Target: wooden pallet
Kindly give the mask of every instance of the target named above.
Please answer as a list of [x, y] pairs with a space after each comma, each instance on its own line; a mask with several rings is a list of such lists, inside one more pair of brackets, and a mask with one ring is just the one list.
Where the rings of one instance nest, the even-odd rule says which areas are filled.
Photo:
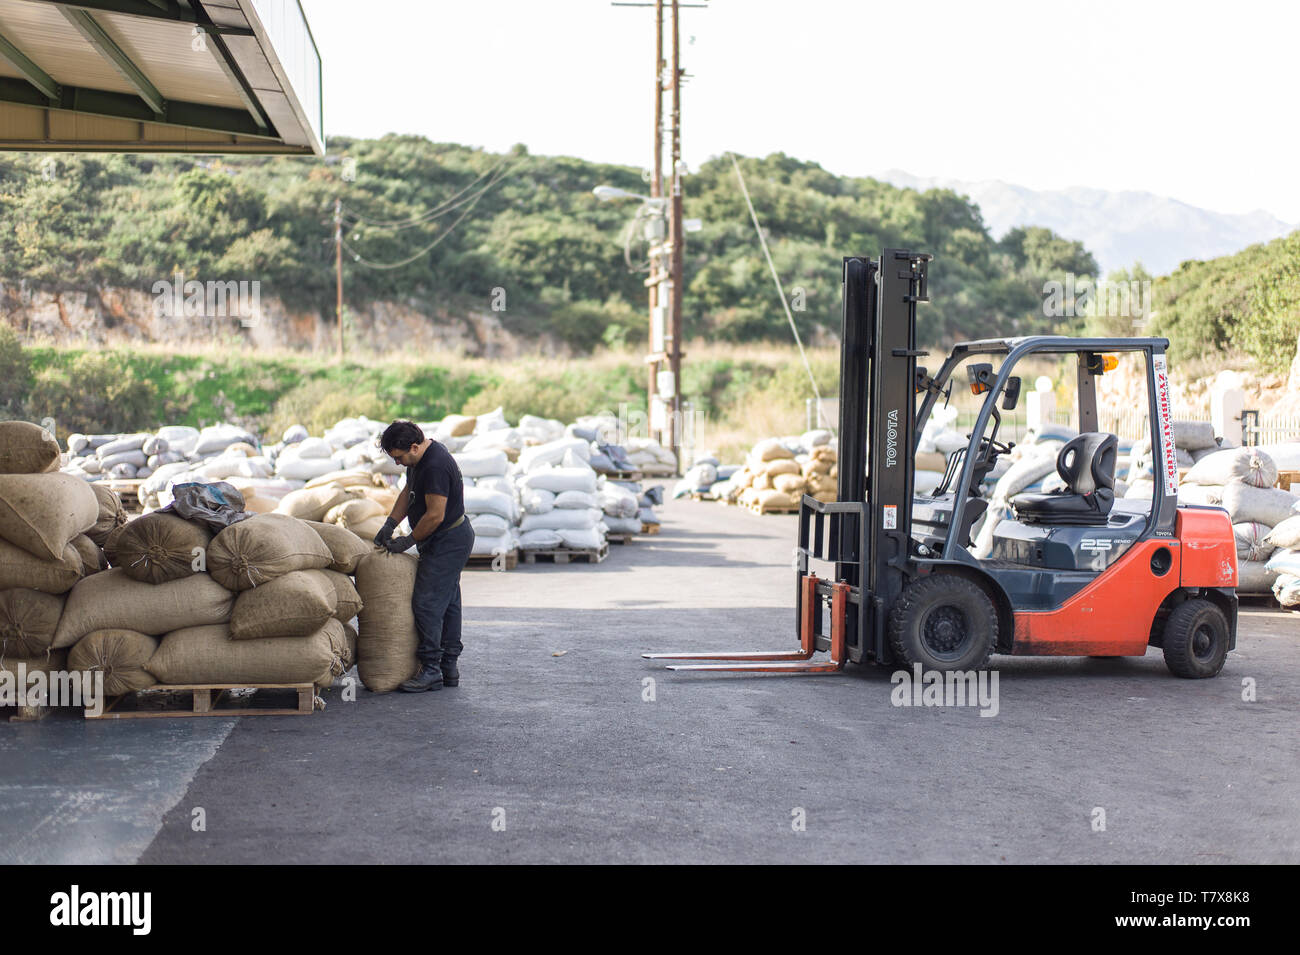
[[[113, 698], [97, 717], [86, 712], [85, 719], [169, 718], [211, 716], [221, 717], [263, 715], [310, 715], [314, 710], [316, 689], [313, 683], [296, 684], [220, 684], [158, 685], [145, 690]], [[297, 694], [297, 708], [289, 708], [270, 702], [267, 696], [258, 701], [263, 691], [272, 691], [279, 696], [291, 691]], [[228, 692], [238, 689], [253, 689], [259, 692], [247, 696], [231, 697]], [[188, 701], [190, 708], [183, 707]]]
[[1290, 470], [1286, 471], [1279, 471], [1277, 487], [1296, 493], [1300, 493], [1300, 471]]
[[523, 551], [524, 561], [529, 564], [537, 563], [540, 559], [544, 562], [552, 562], [556, 564], [566, 564], [572, 561], [584, 561], [591, 564], [599, 563], [606, 559], [609, 553], [608, 542], [597, 549], [573, 549], [563, 548], [528, 550]]
[[0, 714], [7, 714], [7, 721], [11, 723], [24, 722], [35, 722], [43, 719], [50, 715], [53, 708], [46, 704], [27, 705], [4, 706], [0, 708]]
[[741, 506], [753, 513], [758, 515], [777, 514], [798, 514], [800, 510], [799, 505], [789, 506], [776, 506], [757, 504], [745, 504]]
[[606, 534], [606, 543], [624, 545], [633, 541], [637, 535], [629, 533], [624, 534]]
[[[468, 565], [473, 568], [485, 568], [493, 570], [497, 569], [496, 559], [500, 555], [490, 554], [484, 555], [473, 555], [469, 558]], [[513, 549], [506, 553], [503, 570], [513, 570], [517, 567], [519, 559], [519, 549]]]
[[640, 481], [644, 480], [645, 476], [641, 470], [633, 470], [631, 471], [602, 471], [598, 473], [608, 479], [616, 481]]
[[643, 527], [642, 536], [651, 536], [659, 534], [661, 526], [659, 523], [643, 523]]
[[122, 479], [102, 482], [120, 498], [124, 507], [127, 511], [136, 512], [142, 510], [138, 495], [140, 486], [145, 482], [141, 479]]
[[709, 492], [700, 492], [691, 492], [690, 497], [691, 501], [716, 501], [721, 499], [717, 496]]

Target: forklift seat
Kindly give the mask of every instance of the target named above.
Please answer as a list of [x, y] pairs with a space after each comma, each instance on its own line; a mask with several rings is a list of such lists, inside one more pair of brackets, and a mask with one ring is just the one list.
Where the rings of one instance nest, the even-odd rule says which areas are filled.
[[1114, 501], [1114, 486], [1118, 439], [1115, 435], [1097, 432], [1087, 432], [1077, 436], [1064, 445], [1057, 457], [1057, 470], [1067, 487], [1062, 491], [1045, 493], [1023, 493], [1014, 497], [1011, 502], [1018, 520], [1027, 524], [1075, 525], [1105, 525]]

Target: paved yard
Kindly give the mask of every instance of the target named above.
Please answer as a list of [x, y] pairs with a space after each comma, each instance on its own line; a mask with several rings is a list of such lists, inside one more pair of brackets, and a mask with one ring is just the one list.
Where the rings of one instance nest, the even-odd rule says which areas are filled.
[[[851, 668], [833, 676], [786, 678], [673, 674], [639, 658], [647, 649], [780, 647], [793, 643], [792, 517], [760, 517], [712, 504], [670, 503], [662, 535], [612, 549], [605, 564], [466, 573], [467, 628], [462, 687], [419, 695], [327, 692], [328, 709], [310, 717], [85, 722], [64, 714], [37, 725], [0, 727], [0, 861], [351, 862], [1300, 862], [1300, 616], [1247, 607], [1237, 647], [1217, 680], [1196, 682], [1170, 677], [1157, 650], [1140, 659], [1106, 661], [997, 658], [1000, 712], [987, 719], [976, 708], [895, 708], [887, 670]], [[1256, 681], [1257, 701], [1242, 701], [1243, 679]], [[193, 809], [203, 808], [207, 831], [192, 831]], [[1105, 811], [1105, 831], [1093, 831], [1098, 808]]]

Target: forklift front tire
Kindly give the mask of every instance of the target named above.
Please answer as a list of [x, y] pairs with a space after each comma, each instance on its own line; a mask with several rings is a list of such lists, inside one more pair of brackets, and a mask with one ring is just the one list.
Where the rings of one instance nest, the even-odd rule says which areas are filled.
[[890, 617], [891, 647], [896, 658], [911, 666], [920, 662], [923, 670], [976, 670], [985, 666], [995, 647], [998, 629], [998, 613], [992, 601], [981, 587], [964, 577], [938, 573], [913, 581], [900, 595]]
[[1169, 670], [1176, 676], [1189, 679], [1212, 678], [1220, 672], [1225, 662], [1229, 640], [1228, 623], [1222, 611], [1212, 602], [1202, 599], [1191, 599], [1178, 606], [1170, 615], [1166, 623], [1162, 641], [1164, 658]]

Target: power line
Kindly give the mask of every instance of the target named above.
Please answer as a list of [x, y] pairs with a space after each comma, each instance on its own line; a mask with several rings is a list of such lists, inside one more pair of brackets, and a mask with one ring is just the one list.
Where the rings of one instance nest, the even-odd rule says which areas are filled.
[[457, 226], [467, 217], [477, 203], [495, 184], [503, 179], [519, 165], [515, 166], [498, 173], [474, 196], [460, 216], [428, 245], [406, 258], [394, 263], [377, 263], [363, 256], [343, 239], [342, 245], [349, 253], [355, 262], [366, 267], [379, 270], [391, 270], [410, 264], [429, 252], [454, 231]]
[[734, 153], [729, 153], [745, 200], [771, 274], [808, 376], [818, 404], [818, 416], [821, 417], [821, 395], [814, 377], [780, 280], [776, 270], [762, 229], [746, 186], [744, 178]]
[[510, 161], [506, 158], [492, 168], [483, 172], [472, 181], [452, 196], [426, 211], [410, 218], [398, 220], [385, 220], [373, 219], [358, 212], [345, 209], [345, 215], [353, 220], [376, 228], [398, 230], [413, 227], [440, 216], [460, 206], [464, 203], [455, 201], [473, 188], [486, 177], [494, 175]]

